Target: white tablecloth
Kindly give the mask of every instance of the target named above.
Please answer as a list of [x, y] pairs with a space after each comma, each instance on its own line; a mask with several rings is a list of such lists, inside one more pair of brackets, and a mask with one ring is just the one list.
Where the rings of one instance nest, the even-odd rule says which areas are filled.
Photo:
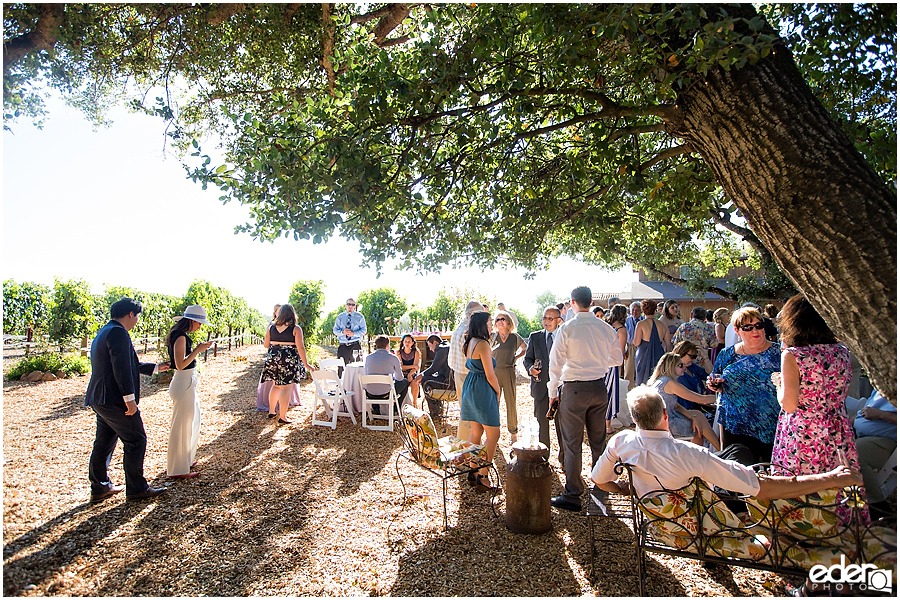
[[363, 408], [364, 391], [358, 376], [365, 374], [365, 368], [364, 363], [358, 363], [350, 363], [344, 367], [342, 378], [342, 385], [345, 391], [352, 392], [351, 403], [355, 412], [361, 413]]

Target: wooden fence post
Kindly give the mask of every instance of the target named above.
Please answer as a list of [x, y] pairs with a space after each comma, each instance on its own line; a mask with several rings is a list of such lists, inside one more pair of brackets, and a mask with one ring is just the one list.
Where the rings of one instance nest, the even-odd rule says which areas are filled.
[[88, 356], [88, 349], [87, 351], [88, 343], [88, 337], [84, 336], [81, 341], [81, 356]]
[[31, 347], [30, 343], [31, 344], [33, 340], [33, 328], [28, 327], [26, 333], [26, 340], [25, 357], [29, 356]]
[[[213, 356], [216, 357], [217, 355], [218, 343], [218, 339], [213, 343]], [[216, 338], [220, 338], [219, 337], [221, 332], [217, 331], [216, 332]]]
[[232, 347], [232, 327], [233, 326], [229, 325], [228, 340], [228, 351], [231, 351]]
[[[208, 361], [208, 353], [209, 349], [207, 348], [208, 349], [204, 351], [204, 362]], [[213, 332], [208, 332], [206, 341], [209, 341], [211, 337], [212, 333]]]

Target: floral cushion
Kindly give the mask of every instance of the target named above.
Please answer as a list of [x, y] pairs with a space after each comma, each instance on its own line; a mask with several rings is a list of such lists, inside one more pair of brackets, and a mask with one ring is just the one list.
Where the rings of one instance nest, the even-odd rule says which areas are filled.
[[769, 528], [776, 527], [790, 535], [821, 540], [836, 539], [840, 533], [838, 516], [835, 510], [837, 502], [837, 490], [827, 490], [816, 494], [809, 494], [803, 500], [791, 499], [761, 500], [757, 498], [749, 498], [747, 504], [753, 519], [757, 521], [764, 519]]
[[402, 411], [404, 424], [412, 442], [411, 450], [416, 461], [427, 467], [437, 469], [444, 469], [450, 466], [459, 464], [475, 458], [486, 458], [486, 452], [484, 446], [461, 440], [455, 436], [447, 436], [438, 440], [434, 425], [430, 415], [426, 412], [409, 405], [404, 405]]
[[702, 554], [730, 558], [746, 558], [754, 560], [763, 560], [770, 554], [768, 539], [747, 529], [728, 507], [700, 479], [696, 479], [682, 489], [648, 494], [641, 498], [639, 508], [650, 521], [646, 524], [648, 533], [655, 541], [683, 550], [701, 553], [699, 546], [701, 542], [698, 535], [701, 520], [697, 515], [702, 515], [703, 541]]

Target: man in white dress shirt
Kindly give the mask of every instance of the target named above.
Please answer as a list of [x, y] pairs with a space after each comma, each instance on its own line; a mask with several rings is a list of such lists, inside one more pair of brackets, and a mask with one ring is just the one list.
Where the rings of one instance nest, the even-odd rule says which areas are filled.
[[586, 285], [573, 289], [571, 307], [576, 315], [560, 327], [554, 339], [550, 357], [548, 388], [551, 408], [558, 403], [557, 426], [561, 428], [564, 451], [564, 469], [566, 481], [563, 495], [552, 498], [550, 503], [555, 507], [573, 511], [581, 511], [581, 496], [585, 489], [582, 477], [582, 453], [583, 431], [587, 429], [593, 464], [600, 458], [605, 446], [608, 397], [604, 378], [611, 365], [622, 364], [623, 356], [615, 330], [603, 320], [595, 317], [590, 311], [592, 300], [591, 290]]
[[633, 465], [633, 480], [636, 494], [640, 496], [663, 487], [667, 489], [678, 489], [686, 485], [695, 476], [714, 486], [737, 493], [752, 495], [762, 499], [794, 498], [823, 490], [863, 484], [860, 472], [843, 466], [823, 474], [792, 476], [760, 476], [751, 468], [735, 461], [721, 458], [704, 447], [674, 439], [669, 431], [668, 415], [662, 398], [653, 387], [639, 386], [628, 393], [627, 402], [636, 426], [636, 431], [626, 430], [614, 435], [603, 454], [593, 469], [590, 477], [599, 488], [612, 493], [629, 493], [627, 480], [619, 484], [614, 468], [618, 461]]

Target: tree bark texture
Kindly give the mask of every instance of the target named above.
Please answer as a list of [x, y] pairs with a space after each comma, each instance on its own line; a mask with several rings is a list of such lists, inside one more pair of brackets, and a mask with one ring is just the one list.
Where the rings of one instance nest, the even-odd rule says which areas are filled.
[[719, 182], [782, 269], [805, 295], [866, 368], [874, 386], [896, 405], [897, 369], [897, 230], [896, 198], [830, 117], [804, 81], [787, 49], [778, 46], [773, 54], [752, 66], [730, 71], [710, 71], [707, 81], [696, 86], [678, 98], [684, 121], [670, 125], [670, 132], [686, 139], [710, 166]]

